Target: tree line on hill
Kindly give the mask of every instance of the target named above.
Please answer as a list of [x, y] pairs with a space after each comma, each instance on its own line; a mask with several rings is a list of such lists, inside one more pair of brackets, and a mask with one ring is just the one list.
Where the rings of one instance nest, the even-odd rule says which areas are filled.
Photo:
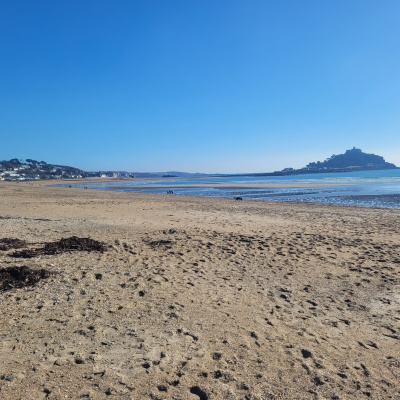
[[328, 158], [323, 162], [312, 162], [307, 165], [306, 168], [311, 169], [359, 169], [363, 168], [374, 169], [391, 169], [398, 168], [393, 164], [389, 163], [385, 161], [383, 157], [378, 155], [365, 153], [360, 149], [353, 147], [353, 149], [347, 150], [344, 154], [336, 155], [335, 154]]

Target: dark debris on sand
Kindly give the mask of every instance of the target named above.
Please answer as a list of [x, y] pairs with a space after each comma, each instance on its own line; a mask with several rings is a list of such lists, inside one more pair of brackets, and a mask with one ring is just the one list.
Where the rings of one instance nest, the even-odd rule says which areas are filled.
[[106, 247], [104, 243], [95, 240], [90, 238], [81, 238], [73, 236], [69, 238], [63, 238], [56, 242], [52, 242], [44, 244], [44, 254], [58, 254], [63, 252], [72, 251], [97, 251], [102, 252], [106, 251]]
[[22, 249], [24, 250], [14, 252], [14, 253], [8, 255], [15, 258], [31, 258], [44, 254], [44, 253], [43, 249]]
[[156, 241], [147, 242], [149, 243], [147, 244], [153, 248], [156, 248], [162, 246], [167, 248], [171, 248], [173, 244], [175, 244], [176, 243], [170, 240], [158, 240]]
[[0, 291], [4, 291], [9, 290], [15, 288], [22, 288], [28, 286], [33, 286], [42, 279], [46, 279], [50, 276], [50, 272], [44, 269], [37, 270], [33, 270], [26, 266], [12, 266], [14, 267], [0, 268]]
[[58, 241], [54, 242], [45, 243], [43, 248], [30, 249], [26, 249], [12, 253], [10, 256], [17, 258], [30, 258], [41, 255], [54, 255], [59, 254], [64, 252], [75, 251], [96, 251], [103, 252], [107, 249], [104, 243], [94, 240], [90, 238], [81, 238], [74, 236], [67, 238], [63, 238]]
[[4, 238], [0, 239], [0, 250], [2, 251], [6, 251], [10, 249], [17, 249], [22, 248], [27, 246], [27, 245], [26, 241], [15, 238]]

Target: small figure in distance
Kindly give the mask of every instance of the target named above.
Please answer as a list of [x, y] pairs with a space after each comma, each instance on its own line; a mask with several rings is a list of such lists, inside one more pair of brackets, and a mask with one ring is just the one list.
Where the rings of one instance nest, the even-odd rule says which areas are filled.
[[172, 190], [168, 190], [167, 193], [168, 194], [173, 194], [173, 191]]
[[238, 201], [242, 201], [244, 199], [242, 197], [236, 196], [233, 198]]

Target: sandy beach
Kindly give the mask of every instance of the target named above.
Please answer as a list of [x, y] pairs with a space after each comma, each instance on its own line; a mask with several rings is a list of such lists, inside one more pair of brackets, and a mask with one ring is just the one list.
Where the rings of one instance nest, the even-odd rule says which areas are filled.
[[[1, 269], [25, 266], [32, 270], [45, 270], [49, 273], [34, 285], [24, 287], [4, 286], [0, 294], [0, 398], [5, 399], [237, 399], [255, 400], [300, 399], [356, 400], [361, 399], [400, 399], [400, 210], [285, 202], [237, 201], [230, 199], [46, 187], [50, 182], [0, 182], [0, 239], [18, 239], [27, 243], [0, 250]], [[45, 251], [45, 244], [74, 236], [104, 242], [104, 251], [68, 251], [51, 254]]]

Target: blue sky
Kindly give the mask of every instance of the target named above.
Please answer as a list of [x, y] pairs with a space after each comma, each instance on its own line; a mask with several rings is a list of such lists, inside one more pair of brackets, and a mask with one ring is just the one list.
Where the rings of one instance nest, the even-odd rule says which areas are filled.
[[2, 140], [0, 159], [29, 158], [94, 170], [221, 172], [267, 172], [288, 167], [297, 168], [356, 146], [367, 152], [375, 153], [400, 166], [400, 2], [385, 0], [374, 1], [364, 0], [241, 0], [95, 0], [3, 0], [0, 4], [0, 132]]

